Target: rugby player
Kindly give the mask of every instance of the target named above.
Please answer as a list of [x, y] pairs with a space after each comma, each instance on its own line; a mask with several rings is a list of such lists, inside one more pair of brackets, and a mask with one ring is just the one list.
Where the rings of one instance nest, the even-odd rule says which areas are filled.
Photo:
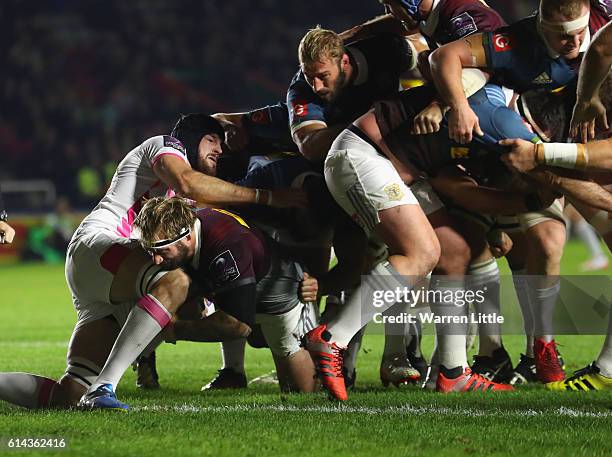
[[[430, 57], [432, 76], [441, 95], [449, 107], [449, 136], [460, 143], [466, 143], [472, 140], [472, 130], [483, 135], [478, 119], [463, 93], [458, 72], [464, 67], [477, 67], [491, 72], [494, 79], [520, 93], [533, 88], [555, 89], [567, 84], [575, 77], [581, 51], [585, 50], [591, 35], [608, 22], [610, 7], [606, 2], [594, 2], [592, 6], [587, 0], [566, 0], [559, 2], [542, 0], [538, 14], [496, 31], [472, 35], [439, 48]], [[527, 235], [531, 254], [527, 260], [527, 273], [541, 275], [530, 283], [537, 337], [534, 341], [534, 352], [538, 378], [545, 383], [563, 379], [564, 373], [552, 334], [552, 312], [559, 293], [559, 284], [555, 277], [559, 272], [559, 264], [565, 237], [565, 228], [560, 210], [560, 203], [555, 204], [544, 214], [528, 214], [521, 217], [528, 228]], [[535, 256], [535, 252], [546, 254]]]
[[281, 386], [284, 390], [294, 389], [300, 392], [313, 392], [317, 386], [313, 362], [309, 353], [300, 347], [300, 341], [303, 335], [315, 326], [318, 320], [318, 312], [316, 308], [317, 282], [312, 277], [307, 290], [302, 289], [302, 296], [310, 301], [304, 305], [299, 298], [299, 288], [304, 279], [302, 267], [297, 263], [282, 256], [279, 246], [257, 229], [248, 225], [242, 218], [227, 211], [207, 208], [194, 212], [183, 199], [158, 197], [147, 201], [134, 223], [141, 231], [140, 241], [144, 248], [152, 254], [155, 264], [167, 269], [183, 268], [192, 279], [195, 287], [201, 289], [200, 294], [214, 301], [216, 309], [220, 309], [232, 314], [251, 327], [257, 322], [274, 357]]
[[[595, 137], [597, 126], [606, 134], [609, 130], [606, 107], [600, 96], [609, 94], [609, 89], [600, 91], [612, 65], [612, 26], [608, 24], [597, 33], [589, 47], [583, 61], [578, 80], [577, 100], [573, 112], [571, 123], [571, 132], [574, 139], [580, 139], [584, 142]], [[526, 172], [540, 165], [550, 165], [574, 169], [608, 172], [612, 169], [612, 160], [609, 153], [612, 142], [606, 139], [581, 145], [551, 144], [534, 146], [518, 140], [507, 141], [513, 150], [502, 158], [508, 166], [520, 172]], [[576, 372], [567, 379], [547, 384], [547, 388], [554, 391], [567, 390], [580, 391], [612, 389], [612, 311], [609, 316], [608, 332], [598, 359], [588, 366]], [[579, 206], [583, 215], [596, 229], [611, 250], [612, 248], [612, 229], [609, 217], [610, 212], [594, 210]]]
[[0, 373], [0, 399], [31, 408], [52, 407], [63, 408], [75, 406], [84, 393], [90, 393], [82, 402], [88, 407], [105, 407], [125, 409], [126, 405], [116, 399], [114, 389], [125, 370], [169, 321], [172, 314], [185, 300], [190, 280], [181, 270], [164, 271], [131, 239], [134, 221], [145, 199], [168, 194], [172, 189], [196, 201], [209, 204], [272, 203], [277, 206], [302, 205], [306, 201], [301, 193], [259, 191], [240, 187], [199, 172], [215, 168], [221, 148], [222, 127], [209, 116], [187, 116], [180, 119], [173, 133], [179, 137], [159, 136], [148, 139], [129, 153], [119, 165], [107, 194], [76, 230], [68, 249], [66, 265], [66, 276], [78, 317], [68, 350], [68, 365], [64, 376], [57, 382], [48, 378], [24, 373]]

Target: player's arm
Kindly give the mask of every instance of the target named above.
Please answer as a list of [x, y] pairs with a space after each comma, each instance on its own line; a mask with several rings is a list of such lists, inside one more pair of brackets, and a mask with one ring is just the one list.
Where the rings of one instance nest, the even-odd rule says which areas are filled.
[[303, 126], [293, 132], [292, 137], [301, 154], [310, 161], [315, 162], [320, 162], [324, 161], [331, 146], [336, 137], [349, 125], [344, 123], [329, 127], [322, 123], [314, 123]]
[[542, 209], [550, 205], [554, 199], [553, 196], [544, 195], [538, 192], [526, 195], [479, 185], [478, 183], [456, 166], [449, 166], [441, 170], [436, 177], [428, 179], [434, 190], [456, 205], [475, 212], [494, 215], [517, 214]]
[[434, 51], [429, 58], [432, 77], [440, 95], [450, 108], [448, 117], [449, 123], [449, 135], [451, 139], [463, 144], [471, 142], [473, 131], [482, 136], [482, 132], [478, 122], [478, 118], [471, 108], [465, 95], [462, 83], [462, 68], [486, 68], [486, 60], [482, 34], [475, 34], [466, 38], [452, 42]]
[[214, 177], [193, 170], [185, 161], [174, 155], [166, 154], [157, 161], [154, 166], [154, 171], [163, 182], [181, 195], [192, 199], [203, 204], [214, 205], [265, 204], [276, 207], [304, 207], [307, 203], [306, 193], [302, 192], [293, 192], [297, 189], [271, 191], [259, 189], [254, 189], [238, 186]]
[[243, 118], [246, 113], [243, 112], [239, 113], [217, 113], [212, 115], [212, 117], [218, 120], [221, 124], [225, 132], [225, 142], [231, 151], [239, 151], [244, 149], [249, 143], [249, 135], [243, 123]]
[[581, 171], [564, 169], [543, 167], [530, 172], [529, 176], [556, 192], [563, 194], [573, 202], [577, 202], [601, 210], [608, 211], [612, 211], [612, 194], [598, 183], [591, 181], [587, 175]]
[[345, 43], [361, 40], [385, 33], [393, 33], [399, 35], [406, 35], [417, 32], [419, 30], [407, 30], [400, 20], [396, 19], [392, 14], [386, 14], [372, 19], [351, 28], [339, 34], [339, 35]]
[[536, 144], [518, 139], [502, 140], [500, 144], [511, 147], [511, 152], [502, 156], [502, 160], [510, 169], [522, 172], [530, 171], [539, 165], [545, 165], [573, 169], [579, 169], [595, 171], [612, 171], [612, 139], [599, 140], [585, 144], [563, 143], [544, 143]]
[[255, 323], [257, 296], [255, 280], [254, 281], [224, 290], [215, 293], [214, 299], [215, 307], [221, 310], [245, 324], [252, 329]]
[[612, 27], [609, 23], [597, 33], [592, 41], [582, 62], [579, 74], [576, 105], [574, 107], [570, 131], [573, 139], [585, 142], [595, 138], [595, 127], [596, 123], [607, 131], [609, 128], [606, 110], [600, 99], [599, 91], [612, 66]]

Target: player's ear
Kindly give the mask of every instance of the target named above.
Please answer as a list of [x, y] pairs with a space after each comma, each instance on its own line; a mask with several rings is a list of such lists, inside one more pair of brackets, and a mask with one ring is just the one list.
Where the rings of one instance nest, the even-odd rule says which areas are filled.
[[340, 62], [341, 66], [342, 69], [345, 70], [347, 69], [350, 63], [350, 59], [348, 55], [349, 54], [344, 53], [342, 57]]

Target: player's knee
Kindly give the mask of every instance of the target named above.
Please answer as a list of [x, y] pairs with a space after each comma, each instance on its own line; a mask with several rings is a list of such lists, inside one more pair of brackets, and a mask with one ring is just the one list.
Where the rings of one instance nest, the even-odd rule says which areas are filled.
[[158, 298], [164, 304], [168, 303], [168, 306], [176, 308], [187, 299], [188, 291], [191, 281], [190, 277], [182, 270], [178, 269], [168, 272], [157, 280], [150, 288], [148, 292]]
[[565, 228], [559, 224], [547, 224], [548, 226], [539, 228], [539, 230], [532, 231], [530, 238], [530, 246], [532, 249], [530, 254], [545, 259], [549, 262], [560, 262], [562, 256], [565, 243]]
[[417, 246], [407, 255], [402, 256], [404, 261], [410, 269], [412, 271], [418, 276], [423, 276], [431, 272], [440, 259], [440, 245], [436, 239], [432, 239], [430, 243], [423, 243]]
[[454, 236], [452, 239], [445, 242], [441, 242], [441, 253], [435, 269], [438, 274], [465, 274], [469, 265], [471, 257], [470, 249], [467, 243], [459, 236]]

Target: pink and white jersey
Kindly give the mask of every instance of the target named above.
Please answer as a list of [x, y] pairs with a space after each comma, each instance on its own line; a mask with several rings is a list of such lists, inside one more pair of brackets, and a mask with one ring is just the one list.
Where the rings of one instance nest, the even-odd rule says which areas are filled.
[[181, 142], [173, 137], [160, 135], [150, 138], [129, 152], [118, 166], [108, 190], [106, 194], [95, 208], [83, 221], [77, 231], [88, 229], [98, 229], [109, 230], [121, 237], [129, 238], [132, 234], [133, 223], [145, 200], [153, 197], [169, 195], [174, 192], [158, 178], [153, 169], [154, 164], [164, 155], [174, 155], [189, 164], [185, 149]]

